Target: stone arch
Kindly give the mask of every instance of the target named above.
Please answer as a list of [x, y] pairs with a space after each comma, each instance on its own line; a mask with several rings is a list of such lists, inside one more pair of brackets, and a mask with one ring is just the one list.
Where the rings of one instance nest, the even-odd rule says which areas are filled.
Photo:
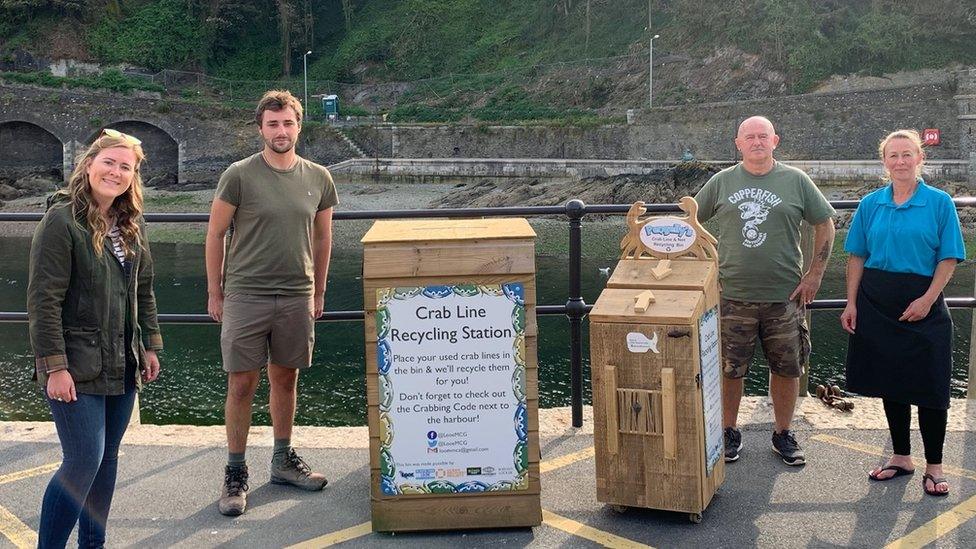
[[142, 168], [142, 178], [145, 186], [162, 187], [172, 187], [179, 184], [180, 164], [180, 145], [170, 133], [155, 123], [129, 119], [116, 121], [100, 128], [89, 137], [87, 143], [93, 141], [105, 127], [114, 129], [131, 135], [142, 141], [142, 148], [147, 156]]
[[0, 199], [9, 199], [27, 195], [43, 194], [59, 186], [64, 181], [65, 157], [65, 148], [60, 138], [43, 126], [32, 121], [17, 119], [0, 122]]

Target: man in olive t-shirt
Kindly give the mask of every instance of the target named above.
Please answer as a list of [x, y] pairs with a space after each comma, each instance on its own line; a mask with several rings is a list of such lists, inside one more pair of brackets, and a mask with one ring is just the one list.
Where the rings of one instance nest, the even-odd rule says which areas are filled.
[[[772, 441], [773, 450], [789, 465], [804, 465], [805, 457], [790, 428], [799, 388], [798, 381], [810, 351], [810, 341], [805, 319], [805, 306], [813, 300], [820, 286], [834, 239], [833, 208], [805, 172], [774, 161], [773, 152], [779, 140], [770, 121], [762, 117], [750, 117], [740, 124], [735, 142], [743, 161], [716, 174], [696, 194], [699, 222], [715, 219], [718, 230], [723, 362], [723, 419], [725, 435], [725, 461], [737, 461], [742, 446], [741, 434], [736, 425], [745, 377], [754, 353], [756, 340], [760, 339], [771, 371], [769, 393], [773, 401], [775, 425]], [[808, 271], [801, 274], [800, 225], [803, 220], [815, 227], [815, 253]]]
[[[290, 484], [306, 490], [321, 490], [328, 483], [324, 475], [312, 471], [290, 446], [296, 405], [298, 371], [311, 365], [315, 319], [322, 315], [331, 248], [333, 207], [338, 203], [335, 186], [327, 169], [296, 155], [295, 146], [301, 129], [302, 105], [287, 91], [269, 91], [259, 102], [255, 117], [264, 146], [262, 151], [230, 166], [221, 176], [211, 211], [206, 242], [206, 260], [208, 284], [208, 312], [213, 319], [221, 323], [221, 348], [224, 368], [228, 373], [225, 419], [229, 454], [218, 510], [224, 515], [235, 516], [245, 512], [248, 480], [245, 452], [255, 390], [260, 380], [261, 369], [266, 367], [270, 386], [270, 411], [274, 435], [271, 483]], [[225, 253], [224, 240], [232, 221], [235, 226]]]

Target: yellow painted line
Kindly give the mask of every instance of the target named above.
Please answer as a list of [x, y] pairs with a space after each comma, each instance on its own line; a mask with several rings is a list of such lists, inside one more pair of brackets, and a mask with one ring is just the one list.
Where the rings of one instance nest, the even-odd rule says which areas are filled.
[[858, 451], [872, 455], [880, 456], [884, 456], [884, 449], [876, 446], [859, 443], [842, 438], [824, 434], [818, 434], [810, 437], [810, 439], [835, 445]]
[[[809, 438], [815, 440], [844, 447], [865, 453], [878, 456], [886, 456], [884, 448], [868, 445], [829, 435], [823, 434], [818, 434]], [[943, 470], [945, 474], [949, 474], [973, 480], [976, 480], [976, 471], [966, 469], [949, 465], [943, 465]]]
[[923, 547], [937, 540], [976, 516], [976, 496], [973, 496], [946, 512], [941, 514], [903, 537], [887, 545], [885, 549], [911, 549]]
[[[371, 522], [367, 522], [318, 537], [291, 546], [286, 549], [307, 549], [327, 547], [367, 535], [372, 532]], [[540, 463], [540, 473], [549, 472], [592, 457], [596, 453], [592, 446], [586, 449], [545, 461]], [[595, 533], [600, 531], [578, 524], [582, 528], [587, 528]], [[621, 545], [618, 547], [638, 547], [638, 545]], [[554, 517], [570, 522], [571, 521], [550, 513]], [[601, 533], [602, 535], [615, 537], [611, 534]], [[547, 511], [543, 511], [545, 517]], [[559, 528], [567, 531], [565, 528]]]
[[61, 463], [60, 461], [24, 470], [8, 474], [0, 475], [0, 485], [32, 477], [42, 475], [57, 470]]
[[37, 547], [38, 541], [37, 534], [30, 528], [4, 507], [0, 505], [0, 533], [11, 541], [17, 548], [22, 549]]
[[372, 530], [371, 522], [367, 522], [315, 538], [291, 546], [286, 549], [307, 549], [327, 547], [364, 536], [370, 534]]
[[[0, 534], [6, 537], [18, 548], [35, 548], [38, 542], [37, 534], [8, 510], [0, 505]], [[0, 485], [46, 474], [57, 470], [63, 462], [59, 461], [12, 473], [0, 475]], [[125, 455], [123, 452], [119, 452], [119, 456]]]
[[575, 536], [579, 537], [592, 541], [605, 547], [616, 549], [649, 548], [653, 549], [650, 545], [643, 544], [606, 532], [591, 527], [543, 509], [543, 518], [544, 524], [551, 526]]
[[[976, 495], [945, 512], [899, 539], [888, 544], [885, 549], [912, 549], [921, 548], [936, 541], [956, 528], [976, 517]], [[824, 434], [814, 435], [811, 439], [879, 456], [885, 455], [884, 449]], [[951, 466], [943, 465], [944, 473], [976, 480], [976, 472], [967, 469]]]
[[540, 465], [540, 473], [544, 473], [552, 471], [595, 456], [595, 448], [591, 446], [587, 448], [576, 452], [541, 462]]

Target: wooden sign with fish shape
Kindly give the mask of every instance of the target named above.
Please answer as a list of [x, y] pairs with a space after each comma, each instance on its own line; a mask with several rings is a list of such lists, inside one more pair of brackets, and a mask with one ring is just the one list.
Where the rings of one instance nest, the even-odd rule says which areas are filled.
[[647, 259], [654, 258], [663, 260], [654, 276], [661, 279], [668, 274], [670, 260], [685, 257], [716, 261], [718, 256], [716, 247], [717, 241], [698, 221], [697, 216], [698, 206], [693, 197], [685, 196], [679, 202], [679, 207], [688, 215], [684, 217], [667, 216], [663, 217], [642, 217], [647, 211], [644, 202], [635, 202], [627, 214], [628, 231], [620, 243], [621, 259]]

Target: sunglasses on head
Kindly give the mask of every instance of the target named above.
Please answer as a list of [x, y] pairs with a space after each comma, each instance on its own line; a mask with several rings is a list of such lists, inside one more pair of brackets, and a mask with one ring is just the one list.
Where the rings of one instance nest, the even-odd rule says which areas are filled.
[[135, 137], [131, 135], [110, 128], [106, 128], [102, 130], [102, 135], [114, 138], [119, 138], [133, 145], [141, 145], [142, 141]]

